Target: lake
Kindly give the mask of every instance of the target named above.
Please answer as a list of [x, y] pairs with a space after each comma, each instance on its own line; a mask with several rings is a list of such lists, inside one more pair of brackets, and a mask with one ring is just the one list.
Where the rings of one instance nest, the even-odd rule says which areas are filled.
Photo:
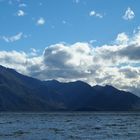
[[0, 140], [139, 140], [140, 138], [140, 112], [132, 112], [134, 113], [126, 112], [72, 112], [51, 112], [47, 113], [0, 113]]

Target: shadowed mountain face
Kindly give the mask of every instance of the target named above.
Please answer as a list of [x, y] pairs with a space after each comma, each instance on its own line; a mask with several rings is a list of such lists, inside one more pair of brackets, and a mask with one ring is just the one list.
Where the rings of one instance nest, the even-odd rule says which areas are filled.
[[111, 86], [107, 85], [105, 87], [99, 86], [95, 86], [93, 87], [85, 83], [80, 81], [65, 83], [61, 83], [57, 81], [54, 80], [50, 81], [42, 81], [29, 77], [23, 75], [16, 72], [15, 70], [7, 68], [0, 66], [0, 111], [45, 111], [64, 110], [69, 111], [76, 110], [85, 111], [92, 110], [94, 111], [98, 110], [103, 111], [107, 111], [111, 110], [114, 111], [119, 110], [117, 111], [126, 110], [126, 111], [133, 110], [139, 110], [140, 108], [140, 98], [136, 96], [129, 92], [127, 92], [121, 91]]

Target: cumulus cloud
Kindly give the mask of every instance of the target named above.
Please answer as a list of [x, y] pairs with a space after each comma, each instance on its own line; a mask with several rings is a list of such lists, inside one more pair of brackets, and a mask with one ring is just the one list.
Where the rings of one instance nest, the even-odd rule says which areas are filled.
[[[123, 33], [122, 33], [118, 35], [116, 40], [120, 41], [120, 44], [108, 45], [103, 45], [103, 46], [96, 49], [96, 55], [97, 53], [99, 57], [104, 59], [104, 61], [106, 60], [108, 61], [110, 57], [111, 64], [112, 63], [118, 64], [123, 63], [137, 63], [137, 60], [139, 63], [140, 57], [140, 42], [139, 38], [140, 36], [140, 32], [136, 33], [133, 37], [129, 38]], [[122, 41], [124, 42], [126, 43], [122, 43]]]
[[[34, 56], [30, 53], [28, 54], [24, 52], [20, 51], [22, 52], [14, 51], [0, 51], [0, 62], [1, 62], [0, 64], [6, 67], [9, 67], [14, 69], [23, 74], [30, 75], [31, 77], [31, 67], [36, 67], [37, 70], [37, 66], [39, 70], [41, 70], [42, 60], [42, 56]], [[36, 69], [35, 73], [37, 71]]]
[[128, 35], [125, 34], [127, 33], [122, 32], [124, 33], [120, 33], [117, 35], [116, 42], [119, 43], [127, 43], [129, 39], [128, 40]]
[[[82, 68], [90, 66], [92, 62], [92, 57], [91, 50], [88, 44], [86, 43], [76, 43], [76, 44], [69, 46], [70, 45], [59, 44], [53, 45], [49, 47], [46, 48], [44, 54], [44, 61], [46, 65], [47, 66], [51, 69], [55, 69], [60, 70], [69, 71], [73, 69], [82, 70]], [[60, 59], [55, 59], [58, 58]]]
[[103, 18], [103, 15], [99, 13], [95, 12], [97, 11], [92, 10], [91, 12], [90, 10], [89, 16], [94, 16], [99, 18]]
[[42, 17], [40, 17], [37, 21], [37, 25], [41, 25], [40, 26], [45, 24], [45, 19]]
[[133, 10], [129, 7], [128, 6], [127, 11], [126, 9], [124, 16], [123, 14], [123, 19], [126, 20], [132, 20], [135, 16], [135, 14]]
[[17, 41], [25, 37], [22, 32], [21, 32], [17, 34], [12, 36], [0, 36], [0, 39], [4, 40], [5, 42], [9, 42], [8, 43]]
[[18, 10], [17, 15], [17, 16], [21, 17], [19, 16], [25, 16], [25, 12], [22, 10]]
[[[97, 85], [95, 84], [104, 85], [109, 84], [114, 86], [119, 89], [131, 91], [138, 95], [140, 91], [139, 85], [140, 87], [140, 40], [139, 42], [140, 35], [139, 31], [132, 36], [127, 36], [124, 32], [117, 35], [116, 39], [112, 45], [105, 45], [98, 47], [93, 47], [90, 43], [82, 42], [78, 42], [74, 44], [59, 43], [57, 44], [51, 45], [45, 48], [44, 52], [40, 56], [37, 52], [33, 47], [31, 52], [36, 54], [34, 55], [23, 52], [11, 51], [13, 52], [0, 51], [0, 61], [2, 65], [14, 68], [20, 72], [39, 79], [43, 80], [54, 79], [59, 80], [64, 82], [69, 81], [82, 80], [92, 85]], [[116, 44], [116, 40], [118, 41]]]
[[24, 74], [27, 74], [26, 67], [26, 57], [27, 57], [26, 53], [22, 52], [12, 51], [7, 52], [9, 51], [0, 51], [0, 60], [1, 64], [0, 62], [1, 65], [15, 69], [20, 72]]

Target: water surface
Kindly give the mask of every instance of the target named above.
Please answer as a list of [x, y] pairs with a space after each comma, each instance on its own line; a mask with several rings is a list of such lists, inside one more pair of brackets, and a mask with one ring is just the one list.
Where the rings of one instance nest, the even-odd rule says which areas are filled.
[[127, 112], [121, 113], [123, 112], [105, 112], [101, 113], [97, 112], [51, 112], [47, 113], [0, 113], [0, 140], [139, 140], [140, 138], [140, 112], [132, 112], [134, 113]]

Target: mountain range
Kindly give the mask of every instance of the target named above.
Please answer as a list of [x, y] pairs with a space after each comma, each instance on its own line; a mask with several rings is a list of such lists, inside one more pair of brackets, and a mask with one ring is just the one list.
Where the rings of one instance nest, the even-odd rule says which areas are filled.
[[0, 66], [0, 111], [56, 111], [135, 111], [140, 110], [140, 98], [132, 93], [120, 90], [117, 89], [110, 85], [102, 86], [97, 85], [95, 86], [91, 86], [85, 82], [79, 81], [64, 83], [55, 80], [45, 81], [41, 81], [37, 79], [23, 75], [12, 69]]

